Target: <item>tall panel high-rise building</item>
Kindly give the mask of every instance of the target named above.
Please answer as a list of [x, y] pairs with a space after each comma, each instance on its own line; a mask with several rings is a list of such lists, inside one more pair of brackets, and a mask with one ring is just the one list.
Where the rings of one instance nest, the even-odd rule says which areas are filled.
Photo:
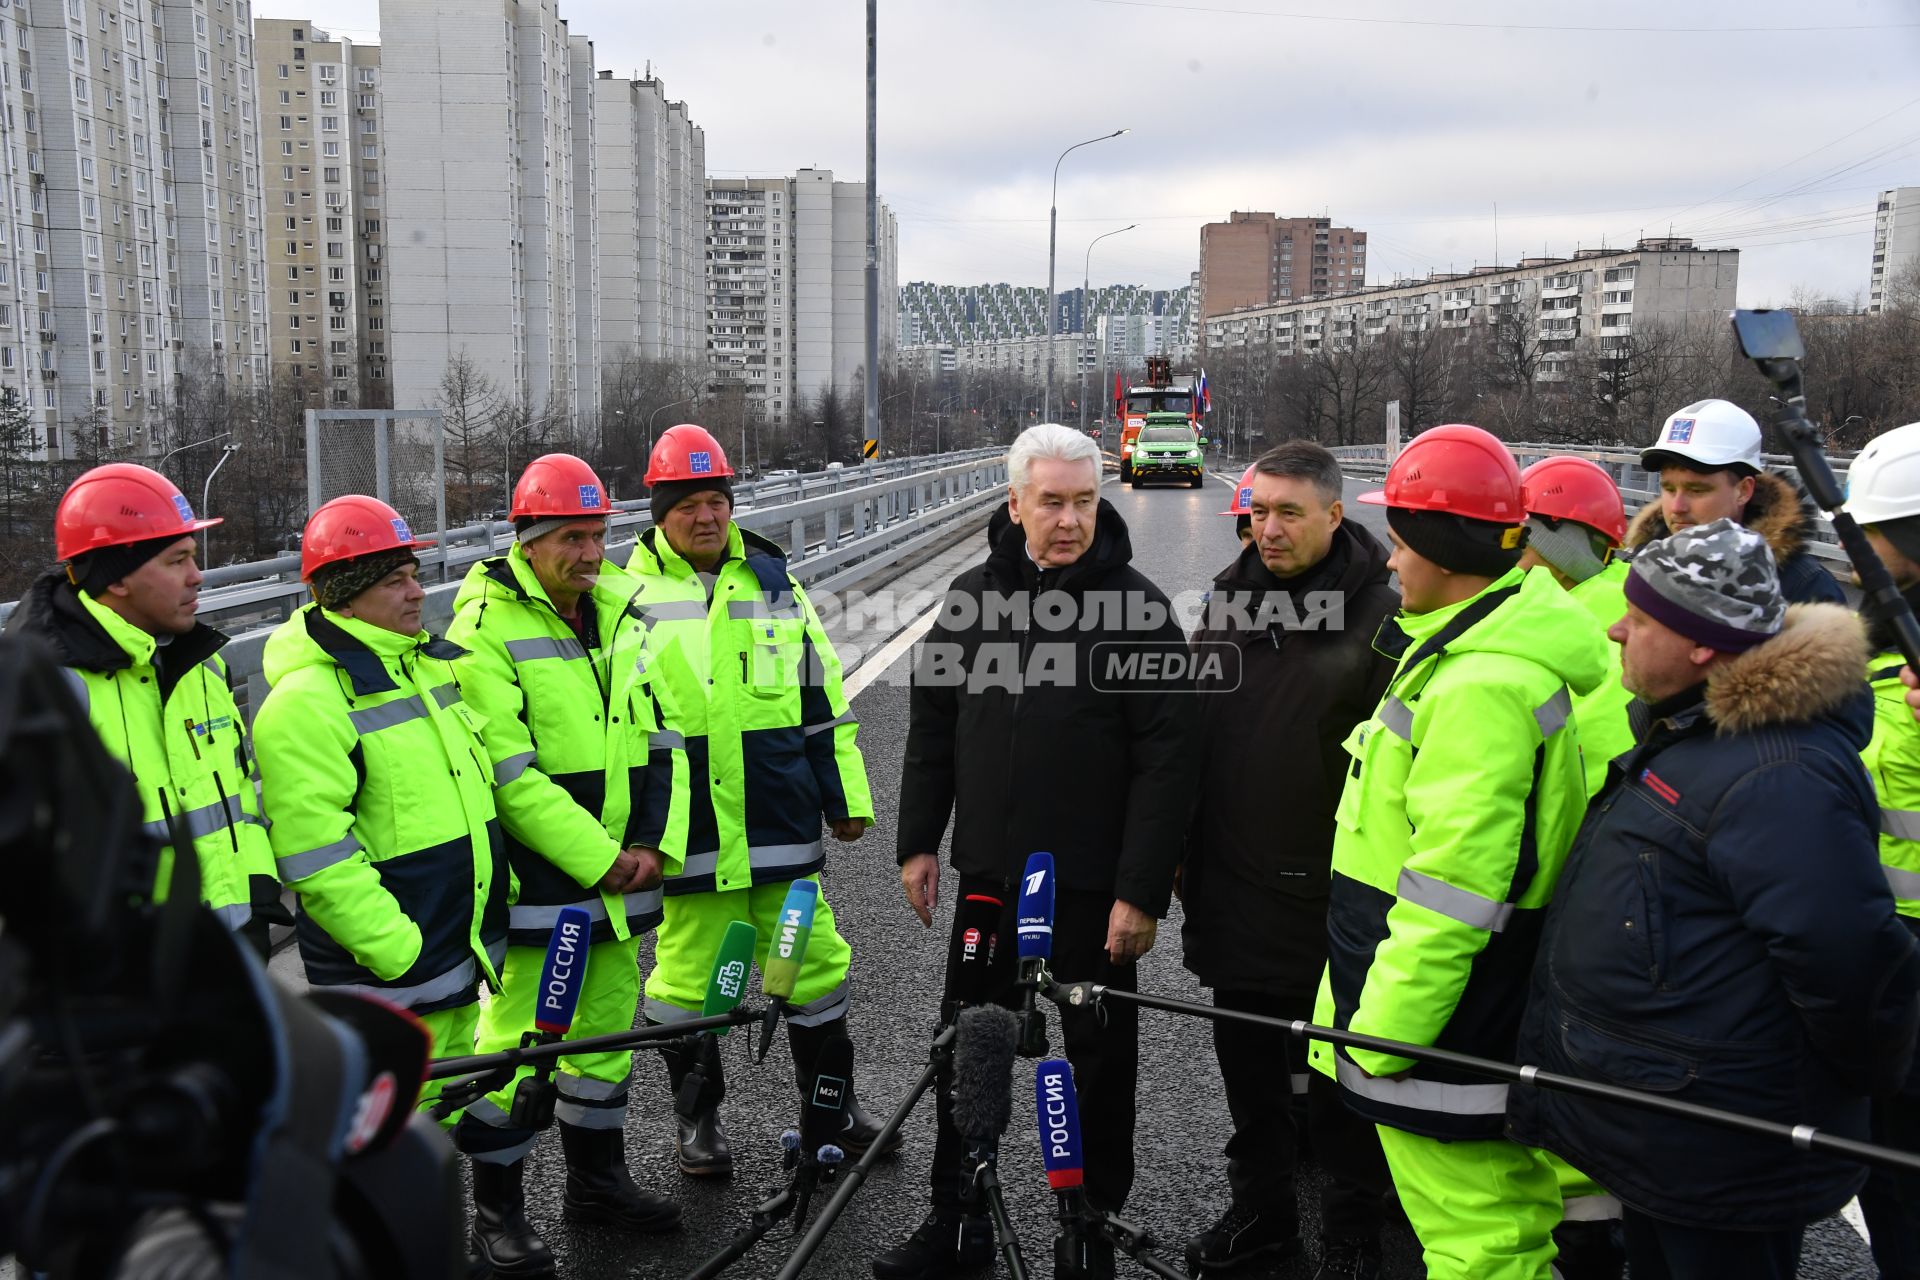
[[1913, 277], [1920, 268], [1920, 187], [1910, 186], [1884, 190], [1877, 201], [1870, 281], [1869, 313], [1879, 313], [1900, 301], [1899, 293], [1920, 288], [1920, 280]]
[[171, 0], [107, 8], [68, 0], [0, 13], [0, 74], [9, 198], [0, 209], [0, 380], [32, 406], [37, 450], [47, 457], [158, 453], [169, 446], [181, 372], [202, 386], [218, 378], [243, 391], [265, 377], [266, 325], [255, 77], [249, 5], [240, 0]]
[[450, 364], [463, 355], [493, 383], [501, 399], [523, 406], [563, 430], [583, 430], [594, 416], [598, 387], [582, 370], [598, 367], [597, 341], [590, 329], [591, 277], [583, 290], [577, 254], [594, 254], [593, 244], [579, 245], [579, 199], [592, 219], [592, 196], [581, 191], [576, 141], [591, 153], [592, 138], [576, 138], [576, 96], [593, 92], [577, 73], [591, 66], [590, 47], [577, 51], [551, 0], [500, 0], [454, 7], [435, 0], [381, 0], [384, 110], [408, 126], [393, 132], [386, 145], [386, 214], [403, 232], [388, 244], [394, 403], [402, 408], [434, 406]]
[[596, 204], [600, 241], [601, 345], [608, 362], [630, 352], [643, 358], [696, 362], [704, 359], [704, 132], [690, 123], [685, 104], [667, 101], [665, 85], [657, 79], [623, 80], [604, 70], [593, 83], [595, 112]]
[[1201, 232], [1197, 311], [1201, 320], [1242, 307], [1263, 306], [1357, 289], [1365, 282], [1366, 232], [1332, 226], [1329, 218], [1279, 218], [1274, 213], [1233, 211], [1227, 222], [1204, 224]]
[[337, 38], [304, 19], [259, 19], [255, 27], [260, 76], [269, 327], [274, 375], [307, 380], [311, 403], [331, 407], [380, 407], [391, 403], [385, 351], [386, 295], [380, 258], [383, 239], [379, 47]]
[[[830, 389], [845, 397], [856, 394], [864, 364], [866, 184], [834, 181], [830, 170], [801, 169], [791, 178], [713, 179], [706, 184], [709, 385], [718, 390], [740, 387], [775, 420], [781, 420]], [[878, 229], [881, 359], [886, 359], [898, 341], [897, 226], [890, 210], [881, 204]]]

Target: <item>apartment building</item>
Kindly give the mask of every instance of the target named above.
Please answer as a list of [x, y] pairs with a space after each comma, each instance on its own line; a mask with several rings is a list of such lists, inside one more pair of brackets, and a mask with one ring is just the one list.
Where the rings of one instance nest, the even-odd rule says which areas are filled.
[[[385, 217], [406, 231], [387, 245], [392, 376], [396, 406], [434, 406], [450, 362], [465, 355], [508, 401], [523, 405], [562, 430], [582, 430], [597, 418], [599, 352], [594, 285], [599, 263], [596, 244], [579, 242], [593, 218], [592, 191], [581, 191], [594, 142], [576, 131], [592, 127], [592, 45], [574, 41], [551, 0], [490, 0], [478, 5], [449, 6], [434, 0], [381, 0], [383, 108], [390, 118], [408, 122], [385, 140]], [[594, 271], [580, 271], [579, 254], [591, 259]]]
[[694, 362], [705, 358], [705, 132], [691, 123], [685, 103], [669, 101], [664, 84], [656, 79], [616, 79], [611, 71], [600, 71], [592, 86], [595, 115], [596, 212], [599, 231], [600, 346], [610, 362], [628, 351], [644, 358]]
[[[903, 344], [957, 344], [1045, 334], [1045, 289], [1003, 284], [957, 286], [910, 281], [899, 290], [899, 341]], [[1172, 317], [1183, 331], [1189, 326], [1193, 295], [1190, 287], [1168, 290], [1128, 284], [1112, 284], [1085, 291], [1077, 287], [1059, 294], [1060, 335], [1091, 332], [1102, 317]]]
[[255, 25], [261, 99], [268, 311], [274, 377], [307, 380], [315, 407], [386, 407], [392, 404], [387, 361], [381, 168], [380, 47], [337, 37], [303, 19], [259, 19]]
[[1578, 349], [1608, 350], [1623, 345], [1635, 332], [1656, 326], [1721, 325], [1736, 300], [1738, 249], [1698, 249], [1690, 238], [1641, 239], [1633, 248], [1584, 250], [1570, 258], [1529, 258], [1512, 267], [1488, 267], [1464, 274], [1437, 273], [1422, 281], [1371, 288], [1314, 300], [1241, 310], [1203, 320], [1207, 358], [1215, 361], [1241, 353], [1258, 358], [1309, 356], [1324, 350], [1345, 350], [1383, 338], [1394, 330], [1453, 330], [1463, 339], [1517, 314], [1540, 350], [1535, 377], [1540, 384], [1565, 381], [1567, 363]]
[[1919, 282], [1911, 278], [1920, 268], [1920, 187], [1901, 187], [1881, 192], [1876, 209], [1868, 312], [1879, 313], [1890, 303], [1889, 286], [1913, 288]]
[[261, 234], [261, 200], [250, 10], [242, 0], [65, 3], [0, 6], [0, 138], [4, 145], [9, 198], [0, 209], [0, 381], [31, 407], [37, 457], [57, 458], [111, 451], [143, 456], [168, 448], [175, 389], [182, 370], [199, 379], [222, 378], [244, 391], [264, 377], [267, 333]]
[[1233, 211], [1226, 222], [1207, 223], [1201, 229], [1198, 310], [1202, 319], [1245, 307], [1265, 306], [1354, 289], [1364, 284], [1366, 265], [1366, 232], [1332, 225], [1329, 218], [1281, 218], [1271, 212]]
[[[739, 388], [776, 421], [831, 387], [849, 397], [857, 392], [865, 361], [866, 184], [835, 181], [830, 170], [802, 169], [791, 177], [708, 180], [706, 184], [707, 248], [707, 344], [711, 387], [717, 391]], [[897, 330], [897, 223], [883, 203], [878, 226], [882, 360], [891, 355]]]

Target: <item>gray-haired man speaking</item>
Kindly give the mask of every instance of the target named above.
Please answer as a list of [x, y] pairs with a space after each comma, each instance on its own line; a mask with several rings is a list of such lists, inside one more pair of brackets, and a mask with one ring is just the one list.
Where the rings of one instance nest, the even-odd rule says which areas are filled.
[[[1100, 496], [1101, 458], [1091, 440], [1061, 425], [1041, 424], [1022, 433], [1009, 453], [1009, 525], [995, 524], [987, 560], [955, 579], [916, 663], [902, 785], [898, 852], [907, 899], [922, 923], [930, 926], [940, 879], [938, 848], [951, 813], [955, 903], [998, 901], [1002, 906], [986, 995], [958, 992], [949, 966], [946, 998], [1013, 1002], [1016, 885], [1031, 852], [1052, 852], [1058, 878], [1051, 964], [1057, 978], [1134, 989], [1134, 962], [1149, 950], [1168, 905], [1197, 773], [1191, 733], [1197, 707], [1183, 675], [1187, 648], [1166, 596], [1133, 566], [1127, 525]], [[1133, 1182], [1137, 1022], [1134, 1010], [1121, 1006], [1062, 1012], [1060, 1024], [1078, 1088], [1089, 1198], [1102, 1208], [1119, 1210]], [[932, 1179], [933, 1212], [908, 1240], [874, 1260], [880, 1277], [925, 1276], [992, 1260], [992, 1235], [982, 1207], [971, 1203], [947, 1085], [943, 1080]], [[1092, 1268], [1111, 1274], [1110, 1253]], [[956, 936], [970, 912], [955, 912]]]

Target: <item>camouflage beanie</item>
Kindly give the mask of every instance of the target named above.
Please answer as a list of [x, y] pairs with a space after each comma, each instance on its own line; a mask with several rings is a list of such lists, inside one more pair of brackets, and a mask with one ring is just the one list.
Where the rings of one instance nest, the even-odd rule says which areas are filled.
[[1772, 552], [1764, 538], [1724, 517], [1647, 544], [1635, 554], [1625, 588], [1626, 599], [1660, 623], [1701, 645], [1726, 653], [1742, 653], [1780, 633], [1786, 608]]
[[322, 608], [336, 611], [350, 604], [354, 598], [405, 565], [418, 566], [419, 560], [410, 547], [399, 547], [331, 563], [314, 570], [309, 583], [313, 595]]

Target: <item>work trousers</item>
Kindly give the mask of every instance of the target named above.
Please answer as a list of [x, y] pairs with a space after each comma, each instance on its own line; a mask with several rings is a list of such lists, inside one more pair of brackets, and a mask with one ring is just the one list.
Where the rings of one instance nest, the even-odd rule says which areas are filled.
[[[1546, 1153], [1503, 1139], [1446, 1142], [1382, 1125], [1377, 1131], [1401, 1204], [1421, 1245], [1429, 1280], [1549, 1280], [1556, 1250], [1552, 1232], [1561, 1219], [1562, 1206], [1556, 1171]], [[1636, 1269], [1634, 1280], [1645, 1280]]]
[[[1085, 1185], [1090, 1200], [1103, 1209], [1119, 1212], [1130, 1191], [1135, 1171], [1133, 1143], [1136, 1113], [1138, 1015], [1136, 1007], [1113, 1001], [1099, 1008], [1054, 1008], [1042, 999], [1041, 1005], [1050, 1011], [1049, 1048], [1057, 1054], [1063, 1041], [1075, 1082], [1085, 1162]], [[1056, 893], [1050, 968], [1060, 982], [1091, 981], [1124, 991], [1137, 990], [1135, 966], [1111, 964], [1104, 948], [1114, 899], [1108, 894], [1061, 890]], [[1004, 902], [988, 979], [988, 999], [1011, 1009], [1020, 1007], [1015, 939], [1019, 898], [1012, 885], [991, 878], [963, 875], [957, 888], [956, 902], [971, 894], [988, 894]], [[932, 1200], [937, 1207], [971, 1207], [964, 1141], [953, 1121], [951, 1070], [946, 1070], [938, 1080], [938, 1129], [931, 1173]], [[951, 965], [945, 979], [944, 1008], [959, 998]]]
[[[633, 1050], [621, 1049], [561, 1057], [557, 1063], [555, 1117], [566, 1124], [589, 1129], [625, 1129]], [[591, 943], [574, 1020], [565, 1039], [580, 1039], [629, 1031], [635, 1026], [640, 987], [637, 966], [638, 937]], [[480, 1018], [478, 1052], [488, 1053], [518, 1046], [524, 1033], [533, 1029], [536, 999], [547, 950], [543, 947], [510, 946], [501, 974], [502, 988]], [[512, 1164], [531, 1149], [536, 1132], [514, 1125], [511, 1114], [515, 1092], [539, 1068], [523, 1065], [507, 1085], [467, 1108], [470, 1116], [491, 1129], [486, 1149], [469, 1153], [482, 1162]]]
[[[1295, 1181], [1313, 1076], [1307, 1065], [1305, 1041], [1282, 1029], [1220, 1020], [1213, 1022], [1213, 1037], [1233, 1130], [1225, 1148], [1230, 1191], [1234, 1204], [1259, 1212], [1297, 1213]], [[1346, 1112], [1335, 1087], [1331, 1104], [1341, 1112], [1310, 1127], [1317, 1150], [1321, 1150], [1319, 1125], [1333, 1131], [1329, 1183], [1322, 1200], [1323, 1227], [1329, 1237], [1372, 1240], [1378, 1233], [1381, 1196], [1343, 1174], [1342, 1164], [1364, 1156], [1342, 1150], [1357, 1142], [1371, 1149], [1378, 1175], [1375, 1184], [1386, 1181], [1372, 1125]], [[1212, 1001], [1217, 1007], [1290, 1020], [1312, 1018], [1315, 985], [1304, 985], [1296, 989], [1217, 990]], [[1286, 1064], [1288, 1088], [1281, 1089], [1277, 1067]]]

